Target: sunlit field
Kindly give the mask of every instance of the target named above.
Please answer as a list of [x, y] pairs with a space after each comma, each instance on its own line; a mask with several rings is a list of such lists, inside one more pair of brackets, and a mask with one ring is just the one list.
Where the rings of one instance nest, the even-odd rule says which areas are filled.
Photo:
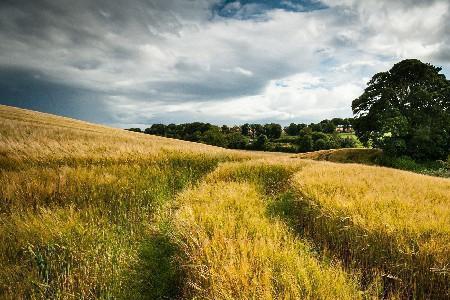
[[299, 218], [300, 226], [311, 238], [325, 247], [340, 254], [347, 263], [358, 265], [366, 269], [372, 268], [382, 274], [386, 283], [395, 288], [402, 288], [404, 293], [421, 298], [431, 295], [434, 299], [441, 295], [448, 294], [450, 290], [448, 268], [450, 261], [450, 180], [437, 178], [384, 168], [355, 165], [327, 164], [313, 164], [304, 168], [293, 177], [293, 183], [299, 204]]
[[[307, 156], [228, 150], [211, 146], [130, 132], [0, 105], [0, 299], [343, 299], [422, 298], [445, 299], [449, 297], [450, 233], [450, 180], [379, 167], [308, 160]], [[372, 159], [359, 152], [360, 160]]]

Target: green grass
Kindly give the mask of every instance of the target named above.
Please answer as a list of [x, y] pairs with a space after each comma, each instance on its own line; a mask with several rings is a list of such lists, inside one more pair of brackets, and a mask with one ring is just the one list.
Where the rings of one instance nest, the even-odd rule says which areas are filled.
[[162, 160], [139, 164], [121, 164], [104, 166], [49, 168], [34, 168], [23, 171], [2, 171], [0, 182], [9, 189], [2, 189], [2, 196], [0, 236], [0, 259], [2, 266], [0, 280], [0, 290], [5, 297], [74, 298], [93, 297], [109, 297], [124, 289], [129, 290], [125, 274], [130, 271], [130, 265], [137, 264], [142, 251], [146, 251], [147, 240], [145, 236], [153, 236], [152, 219], [165, 202], [173, 198], [177, 192], [194, 183], [214, 168], [221, 158], [208, 159], [204, 156], [168, 155]]
[[450, 178], [450, 160], [446, 161], [437, 161], [417, 162], [410, 158], [405, 156], [396, 158], [383, 156], [379, 161], [379, 164], [390, 167], [403, 170], [411, 171], [417, 173], [439, 177]]
[[378, 149], [358, 148], [352, 148], [348, 149], [340, 149], [324, 150], [300, 154], [296, 156], [300, 158], [343, 163], [356, 163], [368, 165], [375, 165], [384, 166], [397, 169], [410, 171], [412, 172], [439, 177], [450, 177], [450, 161], [432, 161], [418, 162], [406, 156], [398, 157], [391, 157], [384, 154], [382, 150]]

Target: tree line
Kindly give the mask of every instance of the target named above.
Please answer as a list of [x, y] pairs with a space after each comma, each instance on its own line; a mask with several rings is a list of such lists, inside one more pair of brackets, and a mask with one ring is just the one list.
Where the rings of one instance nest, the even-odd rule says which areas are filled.
[[166, 137], [201, 143], [233, 149], [261, 150], [265, 151], [288, 152], [294, 153], [328, 149], [357, 147], [357, 140], [351, 136], [343, 136], [337, 132], [337, 128], [342, 132], [352, 132], [352, 118], [335, 118], [330, 120], [326, 119], [318, 123], [302, 124], [292, 123], [284, 128], [279, 124], [274, 123], [264, 124], [251, 124], [247, 123], [239, 126], [229, 126], [225, 125], [219, 126], [208, 123], [198, 122], [179, 124], [153, 124], [149, 127], [142, 130], [139, 128], [131, 128], [127, 130]]
[[181, 124], [154, 124], [142, 131], [138, 128], [132, 128], [128, 130], [219, 146], [227, 148], [290, 152], [305, 152], [324, 149], [354, 147], [360, 143], [367, 147], [381, 148], [386, 156], [396, 158], [406, 158], [418, 161], [449, 160], [450, 144], [450, 81], [440, 72], [442, 68], [414, 59], [406, 59], [396, 64], [388, 71], [375, 74], [369, 82], [362, 95], [352, 102], [353, 118], [337, 118], [309, 124], [292, 124], [283, 128], [280, 124], [244, 124], [240, 126], [218, 126], [207, 123], [196, 122]]

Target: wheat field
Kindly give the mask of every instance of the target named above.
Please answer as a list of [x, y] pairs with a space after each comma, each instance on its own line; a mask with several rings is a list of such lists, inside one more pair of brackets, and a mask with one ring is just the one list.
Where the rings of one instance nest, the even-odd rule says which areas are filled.
[[0, 105], [0, 299], [335, 299], [422, 298], [445, 299], [450, 297], [450, 180], [386, 168], [308, 160], [304, 156], [230, 150], [194, 143], [135, 133], [56, 116]]

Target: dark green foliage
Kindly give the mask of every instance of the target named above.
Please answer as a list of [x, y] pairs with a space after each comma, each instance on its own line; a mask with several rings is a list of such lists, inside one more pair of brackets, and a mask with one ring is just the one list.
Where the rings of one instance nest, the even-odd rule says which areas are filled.
[[307, 127], [307, 125], [302, 123], [303, 124], [299, 124], [291, 123], [290, 125], [284, 128], [285, 133], [290, 136], [295, 136], [299, 135], [301, 130]]
[[328, 149], [328, 148], [327, 144], [328, 145], [327, 141], [321, 138], [317, 140], [314, 143], [314, 150], [323, 150]]
[[307, 127], [307, 124], [301, 123], [302, 124], [297, 124], [297, 126], [299, 130], [299, 132], [303, 129]]
[[177, 137], [177, 125], [172, 123], [168, 125], [167, 124], [166, 131], [166, 135], [167, 137], [171, 137], [173, 138]]
[[147, 241], [142, 244], [139, 259], [139, 264], [135, 277], [130, 284], [132, 289], [129, 293], [134, 293], [130, 297], [141, 299], [174, 299], [178, 298], [181, 291], [182, 281], [182, 272], [174, 258], [179, 252], [177, 247], [166, 235], [160, 234], [152, 237]]
[[293, 123], [290, 124], [290, 125], [284, 128], [285, 133], [291, 136], [295, 136], [298, 135], [301, 129], [297, 124]]
[[221, 128], [221, 132], [224, 134], [226, 134], [230, 133], [230, 129], [227, 125], [223, 125]]
[[302, 152], [308, 152], [313, 151], [314, 144], [313, 143], [312, 132], [310, 128], [308, 127], [301, 130], [299, 138], [297, 142], [299, 151]]
[[332, 149], [341, 148], [341, 139], [335, 134], [328, 134], [321, 132], [313, 132], [311, 136], [314, 143], [314, 150], [321, 150]]
[[259, 150], [264, 150], [266, 145], [268, 141], [268, 140], [267, 136], [262, 134], [263, 135], [259, 135], [257, 139], [254, 143], [254, 149]]
[[328, 135], [322, 132], [312, 132], [312, 137], [314, 141], [315, 142], [320, 139], [327, 141], [328, 139]]
[[245, 124], [241, 126], [241, 131], [242, 135], [247, 136], [251, 135], [250, 134], [251, 129], [250, 124], [246, 123]]
[[264, 125], [264, 131], [266, 136], [271, 139], [275, 139], [280, 137], [282, 132], [282, 128], [279, 124], [272, 123]]
[[160, 135], [164, 135], [166, 131], [166, 126], [163, 124], [153, 124], [150, 128], [146, 128], [145, 131], [145, 133], [149, 134]]
[[307, 127], [309, 127], [313, 130], [311, 131], [317, 132], [321, 132], [323, 131], [322, 124], [318, 123], [319, 124], [312, 123]]
[[268, 143], [267, 147], [266, 145], [266, 150], [269, 151], [276, 152], [295, 153], [297, 153], [299, 148], [292, 144], [290, 144], [284, 143], [286, 144], [278, 143]]
[[416, 161], [410, 157], [406, 156], [395, 157], [386, 155], [382, 155], [377, 161], [377, 164], [393, 168], [405, 170], [428, 175], [440, 177], [450, 177], [450, 160], [444, 161], [440, 160], [436, 161], [430, 161], [420, 162]]
[[387, 155], [396, 156], [407, 155], [414, 159], [422, 160], [445, 159], [450, 151], [450, 83], [443, 74], [440, 74], [441, 68], [413, 59], [398, 62], [390, 71], [379, 73], [373, 76], [363, 94], [352, 102], [352, 108], [355, 115], [354, 126], [358, 137], [365, 144], [371, 143], [375, 147], [383, 149]]
[[330, 147], [327, 149], [332, 149], [345, 148], [342, 146], [342, 142], [344, 138], [339, 137], [336, 133], [334, 133], [328, 135], [328, 142], [327, 146]]
[[329, 120], [324, 120], [320, 122], [322, 129], [323, 132], [326, 133], [334, 133], [336, 130], [336, 125], [334, 123]]
[[250, 127], [251, 131], [250, 132], [250, 136], [253, 138], [255, 138], [262, 134], [264, 134], [264, 127], [260, 124], [251, 124]]
[[233, 149], [245, 149], [249, 143], [248, 138], [238, 132], [232, 132], [234, 133], [230, 133], [227, 137], [227, 147]]
[[223, 147], [227, 146], [227, 142], [225, 136], [217, 126], [213, 126], [208, 130], [201, 135], [200, 136], [200, 141], [210, 145], [213, 145]]
[[126, 129], [126, 130], [134, 132], [141, 132], [143, 131], [139, 128], [128, 128], [130, 129]]
[[355, 148], [357, 145], [355, 139], [346, 137], [348, 138], [341, 138], [340, 141], [340, 148]]
[[277, 139], [273, 139], [272, 142], [277, 143], [290, 143], [295, 144], [298, 139], [298, 136], [284, 135]]
[[343, 125], [345, 121], [345, 119], [339, 118], [333, 118], [331, 121], [333, 124], [337, 126], [338, 125]]
[[[144, 133], [208, 144], [225, 148], [238, 149], [263, 150], [269, 151], [295, 153], [300, 152], [308, 152], [317, 149], [327, 149], [347, 147], [355, 147], [356, 143], [354, 140], [341, 138], [336, 134], [336, 126], [347, 126], [346, 129], [351, 129], [351, 125], [352, 119], [342, 119], [336, 118], [331, 120], [324, 120], [317, 124], [312, 123], [309, 125], [292, 123], [283, 129], [279, 124], [271, 123], [263, 125], [259, 124], [246, 124], [231, 127], [226, 125], [218, 126], [207, 123], [198, 122], [181, 124], [154, 124], [150, 127], [145, 129]], [[127, 130], [136, 130], [132, 128]], [[317, 145], [314, 144], [318, 141]]]
[[190, 141], [198, 141], [201, 139], [201, 135], [203, 134], [210, 129], [211, 129], [212, 125], [208, 123], [194, 122], [190, 123], [182, 124], [183, 128], [182, 132], [184, 137], [183, 138]]

